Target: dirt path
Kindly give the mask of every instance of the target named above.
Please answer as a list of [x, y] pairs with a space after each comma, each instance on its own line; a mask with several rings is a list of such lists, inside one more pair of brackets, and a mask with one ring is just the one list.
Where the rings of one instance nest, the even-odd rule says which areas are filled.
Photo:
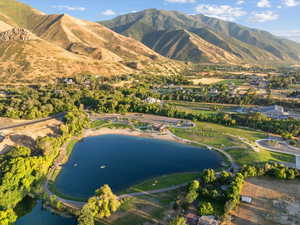
[[66, 113], [64, 111], [63, 113], [59, 113], [49, 117], [41, 119], [29, 121], [13, 125], [10, 126], [0, 127], [0, 131], [5, 130], [7, 130], [15, 128], [22, 127], [35, 124], [42, 122], [43, 122], [57, 118], [63, 118]]

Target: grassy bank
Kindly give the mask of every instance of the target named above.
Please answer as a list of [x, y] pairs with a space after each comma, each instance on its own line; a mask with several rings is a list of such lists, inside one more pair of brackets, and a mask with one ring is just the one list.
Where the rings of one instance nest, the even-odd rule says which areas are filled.
[[273, 161], [282, 162], [295, 163], [295, 157], [292, 155], [282, 153], [272, 152], [265, 150], [260, 150], [260, 152], [255, 152], [251, 150], [245, 149], [231, 149], [226, 151], [229, 155], [230, 154], [233, 158], [239, 165], [256, 163], [260, 162], [264, 162]]
[[55, 182], [53, 181], [49, 181], [48, 183], [48, 187], [50, 191], [54, 194], [59, 197], [67, 200], [78, 201], [83, 202], [88, 200], [84, 198], [82, 198], [76, 197], [68, 195], [65, 194], [58, 191], [55, 185]]
[[132, 193], [137, 192], [147, 191], [160, 189], [178, 185], [189, 182], [199, 177], [200, 176], [200, 172], [188, 172], [186, 173], [179, 173], [168, 175], [166, 175], [150, 179], [143, 182], [139, 184], [133, 186], [119, 193], [120, 194]]

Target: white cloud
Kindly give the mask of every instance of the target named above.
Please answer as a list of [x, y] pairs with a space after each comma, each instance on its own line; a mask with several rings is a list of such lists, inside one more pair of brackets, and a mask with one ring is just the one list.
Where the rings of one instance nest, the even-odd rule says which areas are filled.
[[241, 8], [237, 7], [232, 7], [228, 5], [213, 5], [205, 4], [201, 4], [196, 7], [196, 11], [207, 16], [214, 17], [220, 19], [231, 21], [233, 21], [237, 18], [243, 16], [247, 14], [248, 13]]
[[276, 20], [279, 18], [279, 15], [275, 13], [272, 11], [265, 11], [263, 12], [254, 12], [251, 14], [250, 21], [255, 22], [266, 22]]
[[238, 5], [241, 5], [245, 4], [245, 0], [239, 0], [235, 3]]
[[195, 0], [165, 0], [166, 2], [173, 3], [194, 3], [197, 1]]
[[76, 6], [60, 5], [56, 5], [51, 7], [59, 10], [75, 11], [85, 11], [86, 9], [87, 8]]
[[284, 5], [288, 7], [294, 7], [299, 5], [300, 3], [298, 0], [282, 0]]
[[106, 16], [113, 16], [117, 14], [117, 13], [110, 9], [108, 9], [106, 10], [102, 12], [101, 11], [101, 15]]
[[259, 0], [259, 2], [257, 4], [258, 7], [263, 8], [270, 8], [271, 6], [270, 0]]
[[282, 30], [280, 31], [275, 31], [271, 33], [274, 33], [276, 35], [287, 38], [291, 40], [293, 40], [299, 42], [300, 42], [300, 30]]

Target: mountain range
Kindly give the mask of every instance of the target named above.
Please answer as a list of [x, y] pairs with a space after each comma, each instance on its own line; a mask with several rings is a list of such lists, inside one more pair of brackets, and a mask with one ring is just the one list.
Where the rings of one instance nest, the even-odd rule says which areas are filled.
[[77, 74], [92, 74], [105, 76], [135, 73], [164, 74], [175, 74], [185, 69], [188, 65], [187, 61], [198, 63], [262, 64], [275, 65], [292, 64], [299, 64], [300, 58], [300, 44], [273, 35], [264, 31], [249, 28], [233, 23], [200, 15], [187, 15], [174, 11], [167, 11], [152, 9], [120, 16], [110, 21], [92, 22], [78, 19], [66, 14], [60, 14], [48, 15], [16, 0], [0, 0], [0, 81], [8, 83], [25, 81], [29, 80], [41, 82], [55, 79], [59, 77], [69, 76]]
[[267, 32], [246, 27], [235, 23], [222, 20], [201, 15], [188, 15], [175, 11], [168, 11], [153, 9], [148, 9], [143, 11], [119, 16], [114, 19], [107, 21], [98, 22], [117, 32], [126, 36], [131, 37], [143, 43], [160, 54], [173, 59], [197, 62], [233, 63], [272, 64], [290, 64], [299, 63], [300, 59], [300, 44], [292, 41], [277, 37]]
[[24, 79], [47, 80], [61, 76], [67, 76], [80, 73], [86, 73], [104, 75], [113, 75], [126, 74], [146, 70], [150, 68], [167, 73], [175, 73], [181, 64], [161, 56], [157, 53], [140, 42], [117, 33], [104, 26], [97, 23], [81, 20], [65, 14], [57, 15], [48, 15], [22, 3], [12, 0], [0, 0], [0, 79], [4, 78], [7, 82], [16, 78], [20, 80]]

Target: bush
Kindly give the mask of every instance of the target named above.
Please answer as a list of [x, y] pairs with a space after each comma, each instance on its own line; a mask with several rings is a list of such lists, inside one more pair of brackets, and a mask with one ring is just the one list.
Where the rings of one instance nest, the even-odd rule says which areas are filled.
[[201, 202], [199, 206], [199, 212], [201, 216], [210, 215], [214, 214], [214, 209], [211, 203], [209, 202]]

